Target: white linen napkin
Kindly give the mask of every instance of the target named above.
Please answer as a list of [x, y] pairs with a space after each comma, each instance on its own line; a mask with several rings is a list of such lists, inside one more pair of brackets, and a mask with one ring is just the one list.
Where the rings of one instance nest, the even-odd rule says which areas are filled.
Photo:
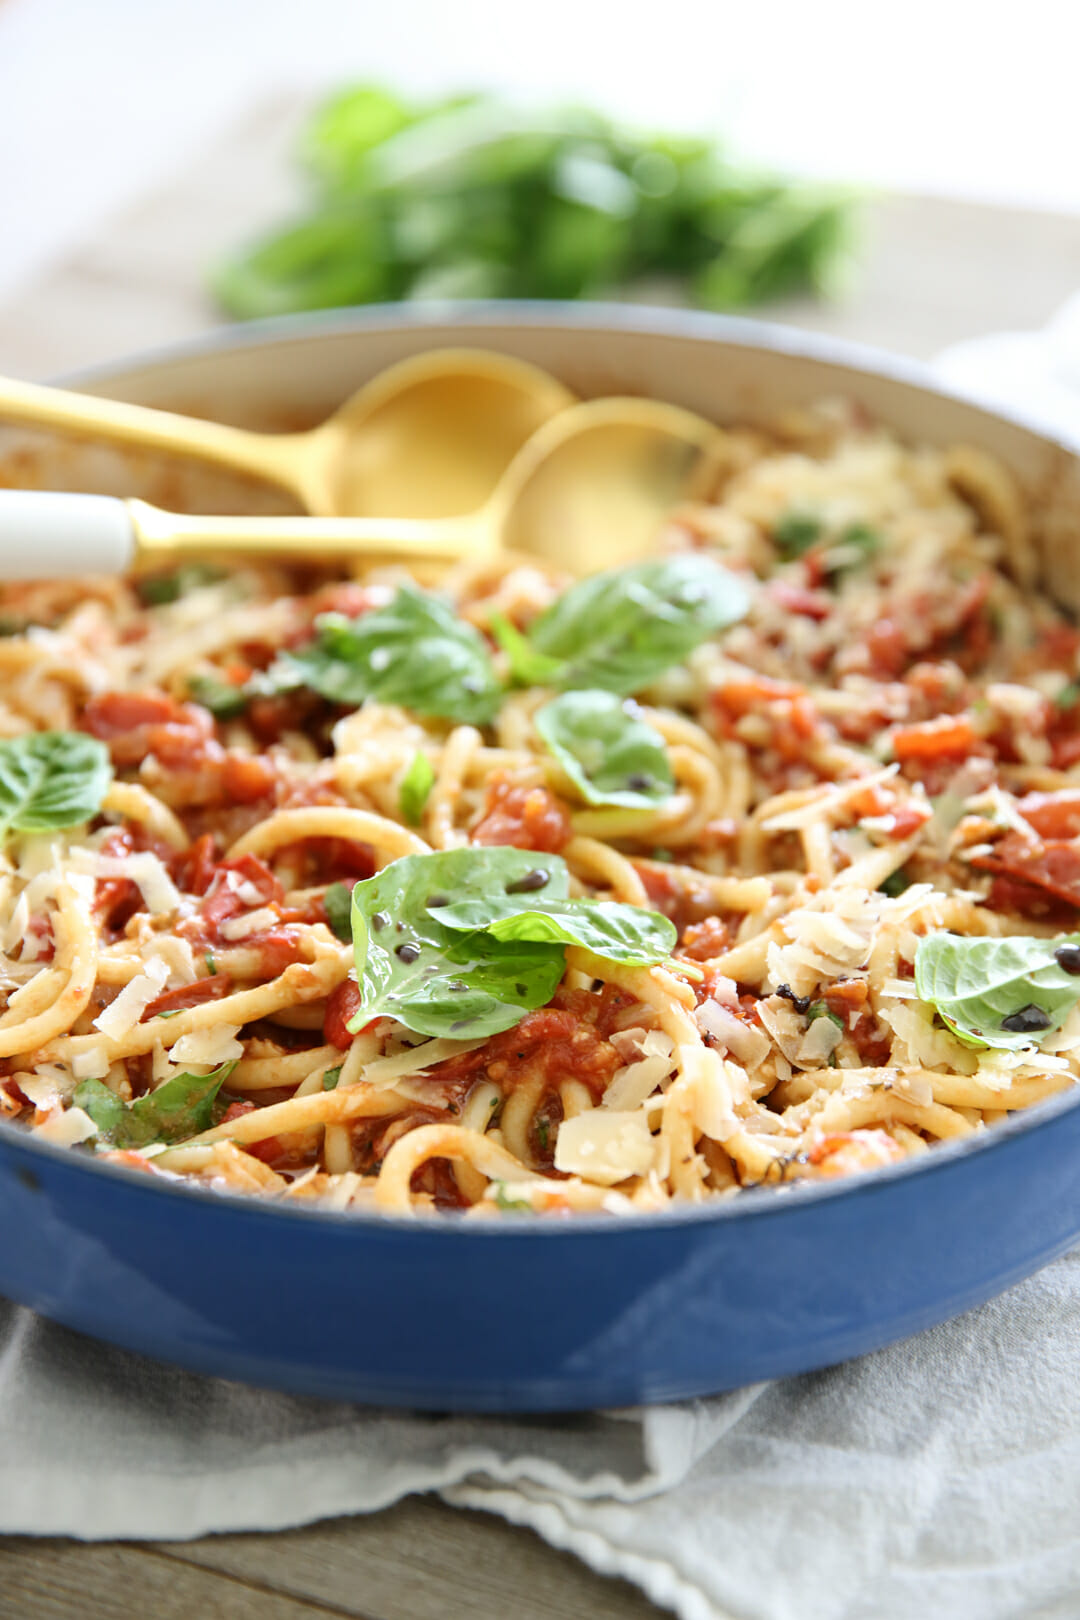
[[[601, 1573], [624, 1576], [684, 1620], [895, 1620], [951, 1613], [964, 1620], [1073, 1619], [1080, 1610], [1080, 1260], [1079, 1250], [978, 1311], [901, 1344], [829, 1371], [677, 1405], [552, 1420], [448, 1417], [381, 1411], [269, 1393], [183, 1372], [91, 1341], [0, 1300], [0, 1532], [111, 1538], [185, 1539], [216, 1531], [271, 1530], [347, 1513], [374, 1511], [412, 1492], [437, 1491], [449, 1502], [499, 1514], [574, 1552]], [[1080, 298], [1057, 318], [1058, 343], [1041, 334], [987, 340], [962, 346], [943, 357], [946, 378], [990, 399], [1026, 397], [1046, 421], [1070, 414], [1080, 434]]]

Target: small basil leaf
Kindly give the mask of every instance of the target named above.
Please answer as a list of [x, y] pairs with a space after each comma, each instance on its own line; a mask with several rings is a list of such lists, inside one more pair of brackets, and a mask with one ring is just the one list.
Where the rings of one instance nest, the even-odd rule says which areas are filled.
[[491, 721], [502, 694], [486, 642], [474, 627], [459, 619], [448, 604], [435, 595], [403, 585], [389, 604], [353, 619], [331, 612], [316, 619], [316, 638], [305, 647], [281, 654], [263, 681], [269, 690], [287, 690], [306, 685], [330, 702], [356, 707], [368, 698], [404, 706], [417, 713], [481, 725]]
[[822, 537], [823, 525], [821, 519], [814, 514], [793, 509], [781, 516], [773, 526], [772, 537], [777, 549], [785, 560], [797, 558], [812, 547]]
[[101, 741], [81, 732], [52, 731], [29, 734], [0, 741], [0, 834], [10, 829], [22, 832], [50, 831], [80, 824], [98, 813], [113, 777], [107, 748]]
[[966, 937], [938, 932], [920, 941], [915, 957], [915, 985], [920, 999], [933, 1005], [949, 1027], [966, 1045], [1013, 1050], [1032, 1046], [1043, 1035], [1062, 1026], [1080, 996], [1080, 978], [1065, 971], [1054, 957], [1061, 945], [1080, 944], [1080, 935], [1061, 936], [1055, 939]]
[[198, 674], [189, 678], [188, 685], [189, 694], [194, 701], [211, 712], [219, 721], [236, 718], [243, 713], [247, 705], [249, 693], [245, 687], [232, 684], [210, 674]]
[[571, 587], [532, 624], [529, 638], [535, 650], [566, 662], [558, 683], [565, 688], [599, 688], [625, 695], [646, 687], [667, 669], [683, 661], [701, 642], [745, 616], [750, 601], [746, 584], [704, 554], [686, 553], [592, 576]]
[[343, 1065], [338, 1065], [324, 1071], [322, 1078], [321, 1086], [322, 1090], [327, 1091], [335, 1089], [339, 1081]]
[[565, 660], [551, 657], [536, 650], [525, 636], [502, 614], [494, 613], [491, 619], [491, 631], [507, 657], [513, 679], [521, 685], [554, 685], [559, 683], [565, 671]]
[[98, 1126], [99, 1135], [119, 1148], [140, 1148], [153, 1142], [176, 1143], [184, 1141], [210, 1127], [215, 1121], [218, 1092], [236, 1064], [229, 1061], [206, 1075], [179, 1074], [127, 1106], [99, 1081], [85, 1081], [74, 1091], [73, 1102], [87, 1112]]
[[535, 716], [535, 728], [587, 803], [635, 808], [656, 806], [671, 795], [675, 785], [664, 739], [655, 729], [636, 716], [633, 705], [606, 691], [566, 692], [541, 708]]
[[568, 872], [561, 858], [505, 847], [469, 848], [404, 857], [353, 888], [352, 931], [361, 1007], [348, 1026], [355, 1031], [376, 1016], [391, 1016], [419, 1034], [465, 1039], [492, 1034], [517, 1024], [528, 1010], [548, 1003], [563, 975], [566, 951], [559, 945], [499, 941], [481, 932], [469, 934], [449, 929], [440, 921], [441, 909], [452, 898], [503, 898], [519, 884], [534, 893], [536, 874], [544, 874], [543, 891], [564, 897], [568, 891]]
[[441, 909], [437, 914], [447, 928], [469, 931], [483, 930], [499, 941], [528, 941], [581, 945], [606, 960], [632, 965], [652, 965], [668, 958], [678, 939], [677, 929], [669, 919], [651, 910], [619, 903], [585, 899], [516, 899], [510, 896], [500, 899], [490, 897], [462, 901]]
[[352, 942], [351, 923], [352, 886], [344, 882], [337, 882], [328, 886], [323, 897], [323, 903], [330, 929], [339, 939], [346, 943]]
[[420, 825], [427, 800], [436, 779], [436, 773], [427, 754], [417, 750], [401, 781], [399, 789], [399, 807], [403, 818], [411, 827]]

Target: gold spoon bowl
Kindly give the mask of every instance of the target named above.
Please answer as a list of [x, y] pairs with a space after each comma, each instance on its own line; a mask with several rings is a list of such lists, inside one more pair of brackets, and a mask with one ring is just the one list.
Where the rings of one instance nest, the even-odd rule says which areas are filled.
[[574, 395], [552, 376], [522, 360], [487, 350], [445, 348], [406, 358], [378, 374], [317, 427], [303, 433], [265, 434], [109, 399], [0, 377], [0, 418], [211, 462], [284, 488], [311, 514], [325, 517], [358, 514], [424, 518], [459, 515], [476, 510], [489, 496], [515, 455], [540, 427], [574, 402]]

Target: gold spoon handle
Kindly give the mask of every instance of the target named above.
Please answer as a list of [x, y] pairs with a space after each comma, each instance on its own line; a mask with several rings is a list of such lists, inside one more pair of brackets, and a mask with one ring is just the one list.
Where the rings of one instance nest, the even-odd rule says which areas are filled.
[[143, 502], [104, 496], [0, 489], [0, 580], [33, 579], [143, 570], [206, 557], [319, 562], [356, 559], [443, 566], [466, 557], [482, 557], [494, 544], [494, 529], [477, 516], [439, 520], [186, 515], [172, 513]]
[[290, 451], [294, 435], [263, 435], [221, 424], [91, 395], [0, 377], [0, 418], [146, 448], [199, 458], [255, 475], [289, 489], [296, 490]]

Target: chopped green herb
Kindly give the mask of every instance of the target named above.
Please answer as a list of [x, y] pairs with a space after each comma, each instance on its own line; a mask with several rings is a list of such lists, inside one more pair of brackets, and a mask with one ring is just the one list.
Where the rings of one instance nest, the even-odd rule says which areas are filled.
[[351, 924], [352, 885], [342, 882], [336, 882], [326, 889], [323, 900], [329, 926], [334, 934], [345, 943], [352, 942]]
[[205, 564], [185, 564], [167, 573], [147, 576], [138, 581], [135, 588], [145, 606], [157, 606], [170, 605], [191, 592], [216, 583], [225, 577], [222, 570]]
[[912, 879], [908, 875], [903, 866], [884, 879], [878, 887], [880, 892], [891, 898], [897, 898], [911, 886]]
[[321, 1084], [323, 1091], [329, 1091], [335, 1089], [339, 1081], [343, 1065], [338, 1065], [326, 1070], [323, 1075]]
[[830, 1019], [838, 1029], [845, 1030], [847, 1026], [844, 1019], [830, 1009], [824, 1000], [818, 1000], [811, 1003], [806, 1012], [807, 1023], [811, 1023], [822, 1017]]
[[1068, 710], [1080, 703], [1080, 681], [1074, 680], [1066, 684], [1058, 693], [1053, 700], [1056, 707], [1062, 710]]
[[206, 952], [204, 958], [205, 964], [210, 975], [216, 975], [217, 971], [215, 958], [211, 952]]
[[177, 1016], [182, 1009], [171, 1009], [162, 1011], [156, 1014], [155, 1017], [161, 1019], [169, 1019]]
[[188, 684], [189, 694], [194, 701], [210, 711], [219, 720], [235, 719], [245, 711], [249, 698], [247, 686], [230, 683], [210, 674], [197, 674], [190, 677]]
[[515, 1198], [508, 1192], [506, 1184], [502, 1182], [494, 1182], [494, 1199], [497, 1207], [503, 1211], [512, 1211], [528, 1213], [532, 1213], [532, 1206], [530, 1200], [519, 1198]]
[[399, 789], [399, 807], [403, 818], [409, 826], [420, 826], [425, 806], [436, 779], [435, 770], [427, 754], [418, 750], [414, 755], [402, 779]]
[[821, 519], [810, 513], [793, 510], [779, 517], [773, 528], [772, 536], [777, 549], [785, 560], [797, 558], [812, 547], [822, 536], [823, 526]]
[[674, 861], [675, 857], [673, 851], [663, 846], [654, 846], [650, 855], [651, 859], [658, 862], [670, 863]]
[[536, 1127], [536, 1135], [541, 1152], [547, 1154], [549, 1145], [551, 1122], [546, 1117], [542, 1117], [537, 1120]]

